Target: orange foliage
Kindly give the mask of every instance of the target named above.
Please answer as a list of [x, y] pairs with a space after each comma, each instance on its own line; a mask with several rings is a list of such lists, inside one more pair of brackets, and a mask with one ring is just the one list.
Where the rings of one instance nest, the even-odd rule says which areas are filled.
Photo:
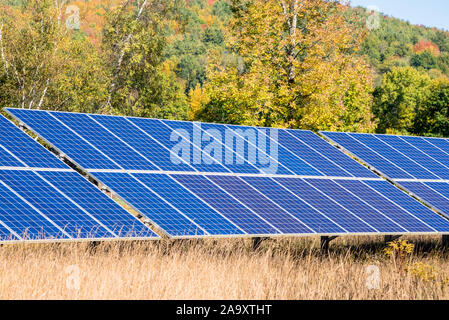
[[421, 53], [425, 51], [429, 51], [430, 52], [434, 55], [439, 55], [440, 53], [439, 47], [435, 44], [430, 41], [426, 40], [420, 40], [414, 47], [413, 49], [415, 53]]
[[[121, 0], [91, 0], [87, 1], [83, 0], [74, 0], [76, 1], [71, 1], [69, 5], [73, 5], [78, 7], [79, 11], [80, 23], [81, 27], [81, 31], [85, 33], [92, 43], [98, 45], [101, 40], [102, 29], [104, 24], [105, 13], [109, 10], [115, 5], [119, 4]], [[64, 20], [68, 17], [63, 17]]]

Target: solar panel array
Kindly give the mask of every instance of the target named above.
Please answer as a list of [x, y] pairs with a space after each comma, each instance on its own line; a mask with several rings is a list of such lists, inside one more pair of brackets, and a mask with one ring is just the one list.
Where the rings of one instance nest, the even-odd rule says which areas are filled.
[[445, 215], [449, 216], [449, 139], [438, 138], [368, 134], [322, 132], [324, 135], [350, 152], [360, 159], [423, 200]]
[[114, 192], [135, 209], [172, 237], [243, 236], [369, 234], [441, 233], [449, 231], [448, 221], [387, 182], [310, 131], [262, 128], [126, 117], [16, 109], [6, 110], [72, 161]]
[[159, 238], [149, 228], [105, 195], [80, 175], [66, 165], [42, 146], [4, 117], [0, 115], [0, 242], [17, 241], [31, 241], [85, 239], [93, 240], [98, 239], [131, 238]]

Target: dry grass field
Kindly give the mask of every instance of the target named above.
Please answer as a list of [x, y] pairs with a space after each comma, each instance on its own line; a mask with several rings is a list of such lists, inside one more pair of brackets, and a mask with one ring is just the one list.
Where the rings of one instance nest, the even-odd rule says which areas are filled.
[[93, 249], [86, 243], [7, 245], [0, 247], [0, 299], [449, 299], [449, 251], [442, 251], [438, 237], [411, 237], [406, 239], [415, 245], [412, 254], [395, 252], [389, 256], [383, 250], [386, 246], [381, 237], [349, 237], [333, 240], [328, 256], [319, 251], [319, 238], [307, 239], [280, 239], [264, 241], [256, 252], [252, 251], [251, 241], [239, 239], [231, 240], [181, 241], [103, 243]]

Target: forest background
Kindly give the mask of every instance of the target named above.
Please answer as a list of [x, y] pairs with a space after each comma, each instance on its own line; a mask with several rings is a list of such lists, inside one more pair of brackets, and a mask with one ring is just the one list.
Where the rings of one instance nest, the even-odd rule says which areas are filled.
[[101, 0], [78, 1], [54, 0], [0, 0], [0, 107], [13, 107], [124, 115], [304, 129], [405, 134], [449, 137], [449, 35], [447, 31], [417, 25], [362, 8], [353, 8], [347, 3], [331, 0]]

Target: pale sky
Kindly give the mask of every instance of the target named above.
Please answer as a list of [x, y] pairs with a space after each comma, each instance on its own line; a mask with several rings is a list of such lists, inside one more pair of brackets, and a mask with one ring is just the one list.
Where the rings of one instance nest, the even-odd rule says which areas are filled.
[[428, 0], [424, 1], [420, 0], [351, 0], [351, 6], [360, 6], [364, 7], [373, 6], [379, 7], [379, 11], [387, 15], [402, 19], [414, 24], [424, 25], [430, 27], [436, 27], [447, 30], [449, 31], [449, 0]]

